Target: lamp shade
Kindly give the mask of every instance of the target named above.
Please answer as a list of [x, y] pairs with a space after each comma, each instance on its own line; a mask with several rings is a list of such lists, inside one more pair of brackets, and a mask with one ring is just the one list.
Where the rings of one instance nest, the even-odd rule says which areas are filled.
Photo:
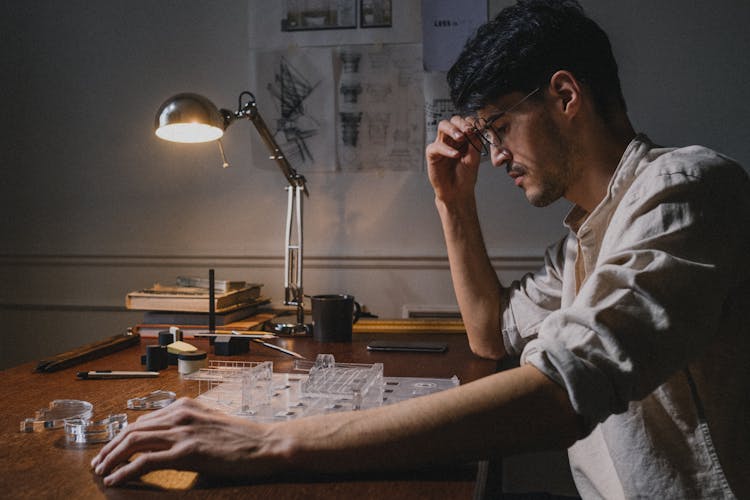
[[166, 100], [158, 109], [155, 120], [155, 133], [159, 138], [176, 142], [190, 143], [205, 142], [219, 139], [223, 134], [226, 126], [224, 117], [215, 105], [208, 99], [200, 95], [192, 93], [180, 93]]

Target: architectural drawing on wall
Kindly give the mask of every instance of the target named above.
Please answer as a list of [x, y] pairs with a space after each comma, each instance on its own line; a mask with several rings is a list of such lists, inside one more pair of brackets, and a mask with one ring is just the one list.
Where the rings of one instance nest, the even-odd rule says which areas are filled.
[[[409, 109], [407, 119], [398, 123], [392, 135], [392, 144], [389, 153], [390, 170], [406, 170], [418, 168], [422, 166], [422, 162], [415, 162], [413, 143], [423, 141], [423, 127], [416, 128], [413, 124], [418, 122], [423, 123], [423, 113], [421, 109]], [[421, 160], [424, 149], [418, 148]]]
[[378, 84], [368, 84], [365, 88], [369, 99], [373, 102], [380, 102], [386, 99], [392, 91], [392, 87], [388, 84], [384, 85]]
[[341, 62], [341, 70], [343, 74], [358, 73], [359, 71], [359, 63], [361, 59], [361, 53], [357, 52], [351, 52], [343, 51], [339, 53], [339, 58]]
[[284, 0], [284, 6], [283, 17], [281, 21], [281, 31], [291, 31], [310, 30], [356, 28], [356, 0]]
[[[346, 46], [338, 49], [337, 65], [338, 97], [337, 151], [340, 168], [346, 171], [381, 169], [398, 170], [421, 168], [423, 152], [424, 109], [421, 77], [422, 73], [420, 45], [415, 44], [399, 45], [374, 45]], [[360, 89], [356, 101], [350, 94], [354, 88]]]
[[[336, 97], [331, 48], [293, 48], [286, 50], [256, 52], [251, 59], [251, 71], [254, 79], [253, 88], [258, 89], [257, 95], [259, 107], [282, 150], [292, 165], [303, 174], [316, 171], [333, 171], [336, 167]], [[274, 166], [263, 147], [255, 147], [256, 141], [253, 145], [253, 160], [258, 167], [270, 169]]]
[[363, 55], [358, 51], [341, 50], [338, 55], [340, 70], [339, 85], [340, 101], [339, 99], [338, 127], [340, 134], [338, 145], [341, 153], [339, 159], [341, 163], [341, 156], [346, 158], [345, 162], [348, 166], [357, 156], [356, 148], [358, 143], [360, 123], [363, 115], [358, 97], [362, 92], [362, 86], [360, 82], [360, 62]]
[[356, 82], [346, 83], [342, 82], [339, 90], [345, 104], [357, 104], [359, 95], [362, 91], [362, 87], [360, 83]]
[[369, 140], [373, 145], [381, 147], [385, 146], [388, 130], [388, 126], [390, 122], [390, 113], [382, 113], [374, 112], [368, 114], [369, 119], [368, 134]]
[[356, 147], [359, 134], [360, 123], [362, 116], [362, 112], [342, 112], [340, 113], [342, 140], [344, 146], [352, 147]]
[[450, 90], [447, 83], [446, 76], [446, 72], [437, 72], [427, 72], [423, 74], [423, 84], [425, 107], [425, 143], [428, 144], [434, 141], [437, 134], [437, 128], [440, 121], [449, 119], [456, 113], [450, 97]]
[[426, 126], [425, 133], [427, 142], [432, 142], [437, 134], [437, 128], [440, 121], [445, 119], [449, 119], [456, 111], [450, 98], [436, 98], [429, 101], [427, 101], [425, 107], [425, 120]]
[[389, 69], [388, 67], [390, 63], [389, 51], [385, 50], [373, 50], [368, 53], [368, 59], [369, 69], [372, 71], [385, 71]]
[[[282, 56], [274, 78], [274, 82], [268, 84], [267, 88], [271, 95], [277, 100], [280, 111], [280, 117], [276, 120], [275, 135], [283, 134], [283, 144], [279, 144], [287, 154], [291, 157], [297, 156], [302, 163], [315, 161], [305, 141], [316, 134], [320, 124], [305, 112], [305, 102], [320, 82], [312, 84]], [[302, 118], [308, 118], [308, 128], [302, 128]]]

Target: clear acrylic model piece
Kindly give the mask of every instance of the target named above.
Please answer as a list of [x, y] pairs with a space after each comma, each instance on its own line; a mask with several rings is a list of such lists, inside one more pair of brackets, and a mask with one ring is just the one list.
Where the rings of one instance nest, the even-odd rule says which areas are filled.
[[[332, 354], [320, 354], [310, 369], [308, 379], [302, 382], [301, 391], [303, 397], [310, 398], [321, 398], [338, 401], [354, 410], [381, 405], [383, 400], [383, 363], [368, 364], [336, 363]], [[305, 368], [308, 362], [297, 360], [295, 364], [295, 369], [300, 370]]]
[[156, 390], [143, 397], [132, 398], [127, 400], [127, 408], [134, 410], [150, 410], [162, 408], [167, 406], [176, 400], [176, 395], [173, 391], [160, 390]]
[[97, 421], [93, 421], [86, 418], [75, 418], [65, 419], [64, 424], [67, 442], [70, 444], [86, 444], [107, 442], [114, 438], [127, 424], [127, 414], [121, 414], [111, 415], [104, 419]]
[[203, 400], [215, 408], [228, 413], [252, 413], [252, 400], [255, 395], [255, 405], [263, 404], [259, 399], [261, 393], [265, 392], [270, 394], [272, 381], [267, 379], [265, 388], [260, 389], [259, 382], [265, 376], [257, 374], [272, 374], [272, 362], [260, 362], [210, 360], [208, 368], [202, 368], [183, 377], [187, 380], [199, 381], [199, 399]]
[[199, 382], [199, 393], [196, 399], [216, 410], [263, 422], [284, 421], [312, 415], [377, 407], [459, 386], [458, 378], [440, 379], [383, 377], [383, 364], [368, 364], [336, 363], [332, 354], [318, 355], [317, 361], [296, 360], [292, 373], [273, 373], [272, 362], [233, 362], [210, 360], [209, 367], [184, 377]]
[[91, 417], [93, 409], [93, 405], [88, 401], [64, 399], [50, 401], [49, 407], [41, 409], [36, 411], [34, 418], [27, 418], [20, 423], [20, 428], [21, 432], [36, 432], [63, 427], [65, 419], [78, 417], [87, 419]]

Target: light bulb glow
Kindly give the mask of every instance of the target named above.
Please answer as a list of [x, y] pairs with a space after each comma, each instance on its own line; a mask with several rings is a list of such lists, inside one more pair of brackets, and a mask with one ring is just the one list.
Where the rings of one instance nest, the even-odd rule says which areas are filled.
[[200, 123], [176, 123], [159, 127], [155, 132], [158, 137], [162, 139], [174, 142], [187, 143], [195, 143], [206, 142], [216, 140], [223, 136], [223, 130], [217, 127]]

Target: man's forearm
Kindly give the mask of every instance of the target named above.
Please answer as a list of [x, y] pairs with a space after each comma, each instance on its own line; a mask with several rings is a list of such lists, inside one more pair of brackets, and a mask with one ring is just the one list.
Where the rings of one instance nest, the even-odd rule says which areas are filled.
[[500, 373], [451, 390], [393, 405], [366, 411], [335, 414], [293, 421], [276, 426], [271, 432], [275, 442], [283, 443], [292, 469], [324, 473], [341, 473], [364, 470], [413, 468], [424, 465], [456, 463], [498, 455], [508, 455], [527, 451], [547, 449], [564, 449], [578, 438], [578, 419], [569, 403], [565, 391], [531, 365], [526, 366]]
[[501, 335], [501, 286], [489, 259], [482, 235], [474, 202], [455, 207], [449, 207], [438, 200], [436, 204], [441, 220], [447, 247], [452, 279], [457, 300], [467, 332], [472, 350], [479, 356], [495, 359], [503, 357], [505, 353]]

